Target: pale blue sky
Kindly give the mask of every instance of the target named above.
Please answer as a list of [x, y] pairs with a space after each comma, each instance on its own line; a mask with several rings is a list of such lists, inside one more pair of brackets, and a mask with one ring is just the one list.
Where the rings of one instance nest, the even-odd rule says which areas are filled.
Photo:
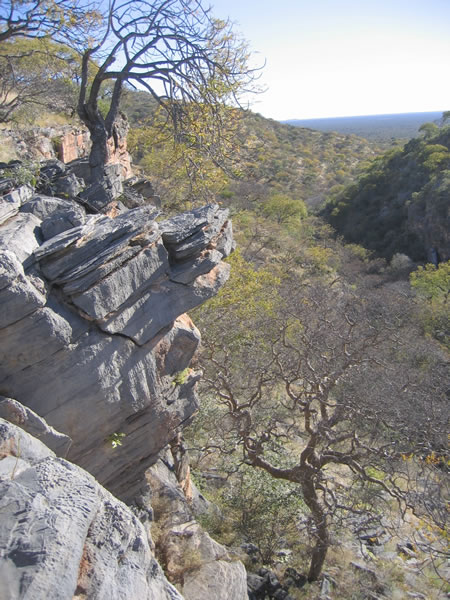
[[247, 39], [257, 61], [266, 62], [261, 81], [269, 90], [253, 100], [252, 109], [268, 117], [276, 119], [306, 118], [449, 110], [450, 106], [450, 0], [211, 0], [214, 15], [221, 18], [229, 17], [236, 25], [235, 29]]

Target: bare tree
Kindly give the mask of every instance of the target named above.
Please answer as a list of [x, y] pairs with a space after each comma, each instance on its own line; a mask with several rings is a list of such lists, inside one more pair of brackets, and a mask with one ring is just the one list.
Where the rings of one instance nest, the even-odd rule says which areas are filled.
[[79, 24], [98, 14], [95, 10], [94, 3], [80, 0], [2, 0], [0, 7], [0, 43], [13, 38], [25, 37], [32, 38], [42, 38], [50, 35], [56, 41], [61, 41], [60, 35], [66, 39], [69, 31], [73, 32], [73, 39], [76, 38], [76, 29]]
[[[240, 339], [237, 331], [232, 334], [203, 325], [205, 334], [202, 365], [205, 370], [204, 390], [215, 395], [222, 408], [221, 434], [230, 449], [230, 436], [234, 436], [235, 449], [240, 449], [245, 463], [264, 470], [274, 477], [300, 485], [304, 501], [311, 513], [313, 541], [308, 581], [318, 580], [330, 543], [330, 523], [345, 511], [362, 525], [375, 522], [377, 512], [361, 506], [354, 492], [369, 488], [368, 501], [396, 502], [401, 510], [417, 507], [419, 496], [423, 498], [430, 491], [423, 486], [411, 494], [411, 476], [405, 468], [404, 456], [411, 456], [422, 466], [426, 466], [425, 458], [433, 452], [445, 452], [445, 384], [442, 378], [446, 362], [439, 356], [433, 356], [410, 335], [405, 335], [408, 319], [405, 304], [386, 296], [381, 301], [367, 295], [358, 296], [340, 287], [316, 283], [290, 289], [272, 321], [268, 320], [261, 334], [261, 345]], [[349, 489], [345, 490], [335, 480], [336, 470], [348, 471]], [[228, 318], [220, 315], [229, 330], [234, 329]]]
[[[216, 20], [200, 0], [144, 0], [122, 1], [114, 0], [110, 3], [108, 13], [96, 37], [96, 41], [82, 48], [82, 73], [78, 109], [78, 114], [90, 131], [92, 142], [90, 165], [93, 180], [100, 183], [105, 176], [104, 166], [108, 159], [108, 139], [114, 138], [121, 97], [126, 83], [148, 91], [167, 112], [174, 125], [176, 134], [183, 135], [183, 120], [193, 106], [208, 107], [215, 115], [220, 126], [220, 110], [225, 104], [238, 102], [240, 93], [251, 86], [255, 73], [248, 67], [248, 55], [245, 45], [233, 34], [230, 23]], [[105, 116], [100, 112], [98, 102], [101, 89], [108, 82], [114, 83], [109, 110]], [[95, 61], [99, 67], [92, 81], [88, 80], [88, 68], [91, 61]]]
[[[245, 43], [234, 33], [230, 22], [215, 19], [202, 0], [110, 0], [108, 5], [88, 0], [36, 0], [32, 2], [9, 0], [0, 10], [0, 43], [23, 37], [46, 37], [77, 52], [81, 61], [77, 113], [90, 132], [92, 147], [90, 156], [91, 182], [108, 188], [108, 177], [105, 169], [111, 150], [116, 146], [121, 135], [122, 119], [119, 109], [122, 96], [126, 85], [147, 91], [165, 111], [176, 139], [184, 142], [190, 135], [189, 146], [207, 148], [214, 161], [218, 153], [212, 151], [213, 146], [220, 146], [224, 138], [222, 134], [229, 122], [226, 106], [240, 106], [241, 93], [255, 90], [254, 82], [258, 72], [249, 67], [249, 55]], [[4, 78], [5, 86], [16, 85], [17, 56], [14, 64], [5, 58], [8, 77]], [[207, 123], [203, 133], [193, 140], [191, 123], [197, 121]], [[23, 90], [23, 97], [29, 102], [29, 88]], [[105, 109], [104, 95], [108, 97], [109, 107]], [[211, 141], [207, 144], [203, 143], [206, 136]]]

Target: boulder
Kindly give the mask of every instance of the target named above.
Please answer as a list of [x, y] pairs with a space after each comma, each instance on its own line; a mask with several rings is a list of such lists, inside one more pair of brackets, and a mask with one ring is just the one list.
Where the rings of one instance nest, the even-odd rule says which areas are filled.
[[240, 561], [232, 560], [226, 548], [212, 539], [194, 519], [192, 508], [176, 478], [174, 464], [169, 453], [169, 452], [145, 473], [151, 489], [151, 500], [154, 512], [154, 517], [159, 533], [156, 543], [159, 555], [164, 557], [167, 576], [173, 581], [178, 583], [186, 600], [248, 600], [246, 573], [244, 566]]
[[63, 161], [55, 159], [50, 159], [40, 163], [40, 184], [44, 186], [56, 179], [64, 175], [66, 171], [66, 167]]
[[33, 189], [27, 185], [23, 185], [0, 198], [0, 225], [19, 212], [20, 206], [32, 197], [33, 193]]
[[0, 509], [2, 516], [0, 523], [0, 597], [10, 600], [79, 600], [90, 598], [101, 600], [121, 600], [128, 598], [147, 600], [184, 600], [175, 588], [167, 581], [152, 552], [147, 534], [143, 526], [128, 508], [99, 485], [92, 476], [73, 464], [55, 456], [53, 452], [38, 440], [14, 425], [0, 418]]
[[84, 222], [86, 215], [85, 210], [79, 205], [67, 199], [62, 199], [54, 196], [38, 195], [34, 195], [31, 199], [21, 205], [20, 212], [30, 213], [34, 215], [42, 221], [60, 212], [66, 212], [72, 210], [78, 214], [80, 221]]
[[78, 194], [87, 206], [94, 212], [106, 212], [110, 203], [120, 197], [123, 191], [123, 178], [121, 165], [116, 163], [112, 163], [105, 166], [104, 173], [104, 178], [101, 182], [95, 181]]
[[76, 198], [82, 191], [85, 187], [85, 183], [84, 180], [80, 179], [73, 173], [68, 173], [67, 175], [60, 177], [50, 186], [53, 194], [57, 196], [61, 196], [67, 198]]
[[85, 217], [82, 211], [71, 207], [71, 208], [53, 214], [42, 221], [41, 228], [42, 235], [44, 240], [48, 240], [65, 231], [81, 225], [85, 223]]
[[156, 283], [140, 294], [140, 296], [131, 306], [123, 305], [121, 311], [99, 322], [100, 327], [105, 331], [113, 334], [121, 332], [139, 345], [145, 344], [166, 326], [170, 325], [180, 313], [198, 306], [216, 294], [229, 277], [230, 268], [228, 264], [221, 263], [208, 273], [198, 278], [189, 286], [185, 286], [169, 281], [164, 281]]
[[202, 565], [194, 571], [186, 575], [183, 587], [183, 596], [188, 600], [247, 600], [248, 596], [245, 581], [246, 573], [244, 565], [239, 562], [228, 562], [223, 560], [206, 563]]
[[123, 201], [128, 208], [132, 208], [146, 204], [150, 204], [157, 207], [161, 207], [161, 202], [160, 197], [156, 195], [153, 187], [149, 179], [144, 177], [136, 177], [136, 176], [124, 181], [123, 190]]
[[44, 240], [47, 240], [69, 229], [83, 225], [86, 221], [86, 212], [83, 207], [69, 200], [51, 196], [37, 195], [25, 203], [20, 208], [20, 212], [27, 213], [31, 213], [41, 220], [41, 232]]
[[40, 225], [41, 221], [33, 215], [28, 213], [21, 213], [16, 215], [14, 219], [10, 219], [0, 227], [0, 250], [8, 250], [14, 253], [19, 261], [24, 264], [43, 241]]
[[187, 212], [167, 220], [161, 224], [162, 238], [165, 245], [169, 252], [169, 256], [173, 262], [182, 262], [190, 258], [198, 256], [206, 247], [215, 247], [225, 227], [228, 223], [228, 210], [221, 209], [216, 205], [209, 205], [204, 207]]
[[13, 252], [6, 250], [0, 250], [0, 329], [19, 321], [39, 308], [44, 306], [46, 302], [46, 298], [39, 289], [34, 286], [32, 280], [26, 277], [21, 263]]
[[65, 457], [71, 444], [71, 439], [67, 436], [58, 432], [50, 426], [40, 417], [37, 414], [13, 399], [0, 396], [0, 418], [4, 419], [12, 423], [17, 425], [22, 429], [41, 441], [58, 456]]
[[249, 600], [264, 600], [267, 598], [271, 600], [293, 600], [292, 596], [290, 596], [287, 588], [282, 586], [275, 573], [265, 568], [261, 568], [257, 574], [251, 573], [247, 573], [247, 583]]

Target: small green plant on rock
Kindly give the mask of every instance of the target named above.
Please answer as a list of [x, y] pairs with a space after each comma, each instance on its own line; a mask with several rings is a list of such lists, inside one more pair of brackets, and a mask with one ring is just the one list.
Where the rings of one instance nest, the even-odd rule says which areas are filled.
[[24, 162], [17, 166], [6, 169], [2, 172], [3, 177], [10, 178], [13, 180], [15, 186], [28, 185], [35, 186], [37, 182], [39, 175], [39, 164], [31, 161], [29, 162]]
[[175, 374], [174, 378], [172, 382], [174, 386], [179, 385], [181, 385], [185, 383], [188, 377], [191, 370], [189, 367], [188, 367], [183, 370]]
[[123, 438], [127, 435], [124, 433], [114, 432], [107, 437], [107, 441], [112, 444], [111, 445], [113, 449], [117, 448], [117, 447], [122, 445], [122, 442]]

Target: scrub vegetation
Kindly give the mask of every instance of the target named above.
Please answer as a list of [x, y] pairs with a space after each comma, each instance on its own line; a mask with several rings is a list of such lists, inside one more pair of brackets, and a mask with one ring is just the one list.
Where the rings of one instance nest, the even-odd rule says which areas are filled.
[[[239, 93], [254, 78], [245, 44], [196, 0], [143, 1], [112, 5], [106, 16], [94, 5], [61, 1], [11, 2], [0, 14], [0, 120], [19, 128], [44, 117], [86, 124], [94, 138], [91, 166], [102, 182], [106, 145], [122, 110], [131, 124], [128, 142], [138, 173], [149, 178], [166, 214], [215, 201], [230, 209], [239, 249], [230, 256], [231, 279], [219, 294], [193, 313], [204, 339], [197, 361], [204, 374], [199, 387], [202, 404], [198, 417], [186, 432], [194, 479], [214, 505], [202, 518], [205, 526], [242, 557], [250, 570], [267, 565], [286, 581], [296, 573], [306, 586], [289, 591], [293, 597], [311, 599], [331, 587], [333, 598], [417, 597], [444, 598], [448, 544], [446, 513], [448, 474], [449, 259], [450, 129], [445, 122], [423, 126], [418, 137], [383, 154], [376, 144], [355, 136], [302, 129], [268, 120], [239, 106]], [[164, 54], [165, 93], [157, 92], [146, 73], [159, 68], [153, 52]], [[144, 31], [147, 7], [167, 41], [163, 49], [156, 44], [157, 30]], [[180, 6], [185, 10], [180, 45], [171, 45]], [[122, 445], [123, 433], [114, 433], [106, 440], [114, 448]], [[173, 385], [184, 385], [188, 370], [174, 375]], [[113, 66], [120, 50], [127, 58], [123, 67]], [[138, 79], [148, 91], [131, 89]]]

